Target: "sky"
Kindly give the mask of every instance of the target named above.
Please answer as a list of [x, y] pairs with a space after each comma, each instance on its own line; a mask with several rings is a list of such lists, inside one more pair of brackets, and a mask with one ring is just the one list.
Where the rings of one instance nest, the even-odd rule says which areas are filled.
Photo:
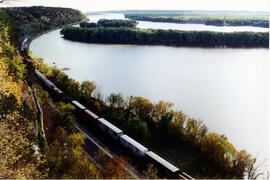
[[119, 10], [129, 10], [133, 9], [137, 10], [140, 9], [177, 10], [237, 10], [260, 11], [270, 11], [270, 0], [16, 0], [13, 2], [6, 2], [4, 6], [23, 6], [42, 5], [47, 6], [70, 7], [84, 11], [82, 12], [91, 11]]

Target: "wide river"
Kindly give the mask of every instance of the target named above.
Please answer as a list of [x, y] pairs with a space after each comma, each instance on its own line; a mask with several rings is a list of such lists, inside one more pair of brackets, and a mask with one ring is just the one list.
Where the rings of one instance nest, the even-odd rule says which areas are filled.
[[[89, 44], [69, 41], [62, 38], [58, 30], [55, 30], [39, 37], [32, 42], [30, 48], [36, 56], [44, 58], [46, 63], [50, 65], [56, 64], [59, 68], [69, 67], [71, 69], [65, 72], [77, 81], [92, 80], [101, 86], [102, 93], [108, 95], [113, 92], [119, 92], [127, 96], [141, 96], [146, 97], [155, 102], [159, 100], [166, 100], [174, 103], [177, 110], [181, 110], [190, 116], [202, 121], [213, 131], [226, 135], [235, 146], [240, 149], [245, 149], [261, 160], [268, 158], [268, 115], [269, 49], [263, 48], [253, 48], [249, 49], [241, 48], [192, 48], [157, 46], [113, 45]], [[116, 15], [101, 15], [99, 16], [90, 16], [90, 20], [94, 22], [100, 18], [120, 18]], [[185, 29], [187, 25], [169, 23], [165, 23], [166, 29], [173, 28]], [[156, 27], [162, 23], [144, 22], [140, 22], [139, 27]], [[239, 30], [240, 27], [215, 27], [220, 30], [229, 31]], [[263, 31], [268, 30], [263, 28], [243, 27], [244, 30], [257, 31], [259, 28]], [[207, 27], [203, 25], [188, 25], [193, 30]], [[211, 31], [214, 26], [209, 27]]]

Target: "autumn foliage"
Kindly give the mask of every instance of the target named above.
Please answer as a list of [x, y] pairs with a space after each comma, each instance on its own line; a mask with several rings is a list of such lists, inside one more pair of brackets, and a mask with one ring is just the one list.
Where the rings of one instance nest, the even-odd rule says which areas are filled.
[[104, 173], [104, 177], [107, 179], [126, 179], [128, 177], [128, 173], [127, 172], [124, 168], [125, 168], [127, 162], [126, 161], [123, 157], [119, 156], [117, 156], [112, 158], [105, 164]]

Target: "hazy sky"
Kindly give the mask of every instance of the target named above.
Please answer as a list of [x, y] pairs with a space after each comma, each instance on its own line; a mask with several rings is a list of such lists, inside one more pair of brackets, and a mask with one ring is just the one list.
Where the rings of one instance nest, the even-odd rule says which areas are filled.
[[42, 5], [49, 6], [53, 6], [70, 7], [82, 10], [83, 11], [91, 11], [110, 10], [133, 9], [165, 9], [172, 10], [170, 9], [179, 10], [239, 10], [265, 11], [270, 11], [270, 0], [16, 0], [15, 3], [6, 3], [6, 5], [21, 6]]

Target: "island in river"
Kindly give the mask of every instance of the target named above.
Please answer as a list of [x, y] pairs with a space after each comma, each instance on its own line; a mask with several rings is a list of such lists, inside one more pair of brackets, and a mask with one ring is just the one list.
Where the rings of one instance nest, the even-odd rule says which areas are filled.
[[[107, 20], [106, 25], [103, 20], [101, 20], [96, 23], [86, 23], [80, 24], [80, 27], [67, 27], [63, 28], [61, 32], [64, 36], [64, 38], [70, 40], [75, 41], [92, 43], [113, 44], [127, 44], [150, 45], [161, 45], [178, 46], [201, 47], [269, 47], [269, 32], [230, 32], [225, 33], [221, 32], [201, 31], [190, 31], [168, 30], [142, 29], [136, 28], [136, 24], [134, 21], [124, 20]], [[120, 26], [119, 24], [125, 22], [124, 26]], [[133, 26], [126, 26], [131, 24]]]

